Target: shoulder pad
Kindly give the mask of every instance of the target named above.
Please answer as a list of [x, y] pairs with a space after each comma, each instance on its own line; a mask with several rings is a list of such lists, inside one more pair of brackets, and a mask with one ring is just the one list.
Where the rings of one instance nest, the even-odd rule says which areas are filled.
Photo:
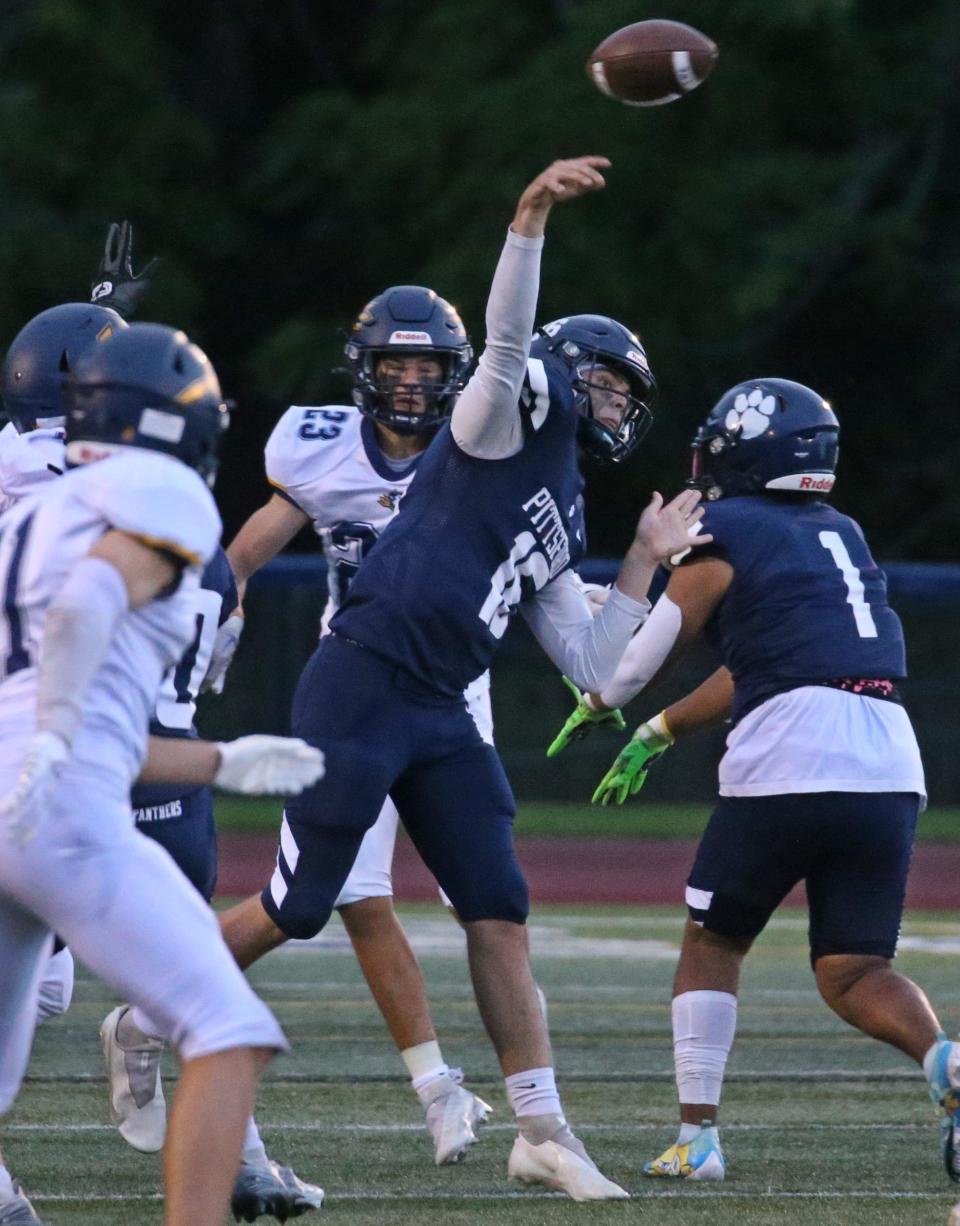
[[63, 431], [41, 429], [20, 435], [11, 425], [0, 431], [0, 492], [14, 500], [36, 492], [38, 488], [64, 472], [65, 468]]
[[215, 554], [223, 527], [211, 493], [198, 473], [171, 457], [145, 450], [118, 454], [71, 473], [65, 480], [82, 480], [81, 496], [111, 527], [125, 532], [156, 548], [170, 552], [191, 566], [202, 566]]
[[552, 408], [563, 410], [572, 402], [572, 391], [564, 381], [559, 379], [548, 363], [539, 358], [531, 357], [528, 362], [520, 394], [520, 407], [531, 428], [536, 431], [543, 426]]
[[363, 417], [356, 407], [343, 405], [313, 406], [291, 405], [281, 417], [270, 436], [265, 449], [266, 476], [271, 484], [284, 491], [291, 491], [320, 479], [334, 469], [360, 445], [360, 429]]

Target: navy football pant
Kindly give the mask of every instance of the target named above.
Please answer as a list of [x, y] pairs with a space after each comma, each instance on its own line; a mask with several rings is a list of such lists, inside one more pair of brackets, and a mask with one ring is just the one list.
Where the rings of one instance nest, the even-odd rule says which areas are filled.
[[687, 885], [686, 898], [691, 918], [719, 936], [751, 939], [757, 936], [793, 886], [804, 880], [808, 897], [811, 961], [828, 954], [865, 954], [891, 958], [896, 951], [920, 799], [913, 793], [826, 792], [748, 797], [720, 797], [702, 838]]
[[526, 884], [514, 852], [512, 836], [515, 802], [496, 750], [484, 742], [462, 698], [445, 697], [427, 689], [404, 671], [367, 649], [328, 634], [306, 666], [293, 700], [292, 733], [323, 749], [327, 766], [323, 780], [287, 803], [276, 871], [261, 900], [269, 916], [288, 937], [309, 938], [324, 926], [352, 866], [365, 831], [373, 824], [389, 793], [418, 852], [464, 920], [499, 919], [523, 924], [529, 910]]
[[156, 803], [143, 803], [150, 796], [146, 789], [134, 789], [131, 798], [137, 830], [153, 840], [166, 850], [182, 872], [208, 903], [212, 898], [217, 880], [217, 853], [212, 792], [210, 788], [202, 788], [188, 795]]

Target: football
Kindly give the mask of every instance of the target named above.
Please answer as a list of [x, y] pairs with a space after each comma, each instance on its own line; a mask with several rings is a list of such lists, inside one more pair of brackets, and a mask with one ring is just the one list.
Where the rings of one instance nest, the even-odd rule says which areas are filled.
[[677, 100], [700, 85], [712, 71], [718, 55], [717, 45], [702, 33], [685, 24], [668, 20], [654, 19], [631, 24], [611, 34], [593, 51], [586, 65], [588, 75], [600, 91], [630, 106], [657, 106]]

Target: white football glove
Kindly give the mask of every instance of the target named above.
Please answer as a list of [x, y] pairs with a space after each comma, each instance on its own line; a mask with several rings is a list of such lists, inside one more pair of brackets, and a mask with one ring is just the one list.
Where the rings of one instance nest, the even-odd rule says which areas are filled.
[[324, 755], [318, 748], [308, 745], [303, 739], [258, 734], [216, 744], [222, 761], [212, 784], [225, 790], [254, 795], [297, 795], [324, 776]]
[[62, 737], [52, 732], [42, 731], [36, 733], [32, 738], [14, 789], [0, 799], [0, 826], [11, 840], [22, 846], [29, 842], [35, 835], [46, 814], [48, 797], [55, 783], [60, 769], [69, 756], [69, 747]]
[[200, 693], [212, 692], [218, 695], [223, 691], [226, 673], [231, 663], [240, 640], [244, 625], [244, 618], [242, 614], [233, 614], [224, 621], [217, 631], [208, 668], [200, 687]]

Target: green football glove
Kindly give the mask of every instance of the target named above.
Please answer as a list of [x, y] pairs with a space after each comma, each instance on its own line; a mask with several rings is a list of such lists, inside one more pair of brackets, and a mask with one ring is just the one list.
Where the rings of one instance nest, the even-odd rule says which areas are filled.
[[612, 800], [621, 805], [630, 796], [636, 794], [645, 783], [650, 766], [673, 744], [674, 739], [659, 716], [652, 721], [643, 723], [636, 729], [630, 741], [619, 754], [593, 794], [592, 803], [608, 804]]
[[551, 743], [546, 752], [546, 757], [553, 757], [560, 753], [571, 741], [584, 738], [599, 724], [609, 724], [619, 731], [626, 731], [626, 724], [619, 709], [594, 710], [587, 702], [583, 694], [576, 685], [565, 676], [561, 679], [574, 695], [577, 705], [557, 736]]

